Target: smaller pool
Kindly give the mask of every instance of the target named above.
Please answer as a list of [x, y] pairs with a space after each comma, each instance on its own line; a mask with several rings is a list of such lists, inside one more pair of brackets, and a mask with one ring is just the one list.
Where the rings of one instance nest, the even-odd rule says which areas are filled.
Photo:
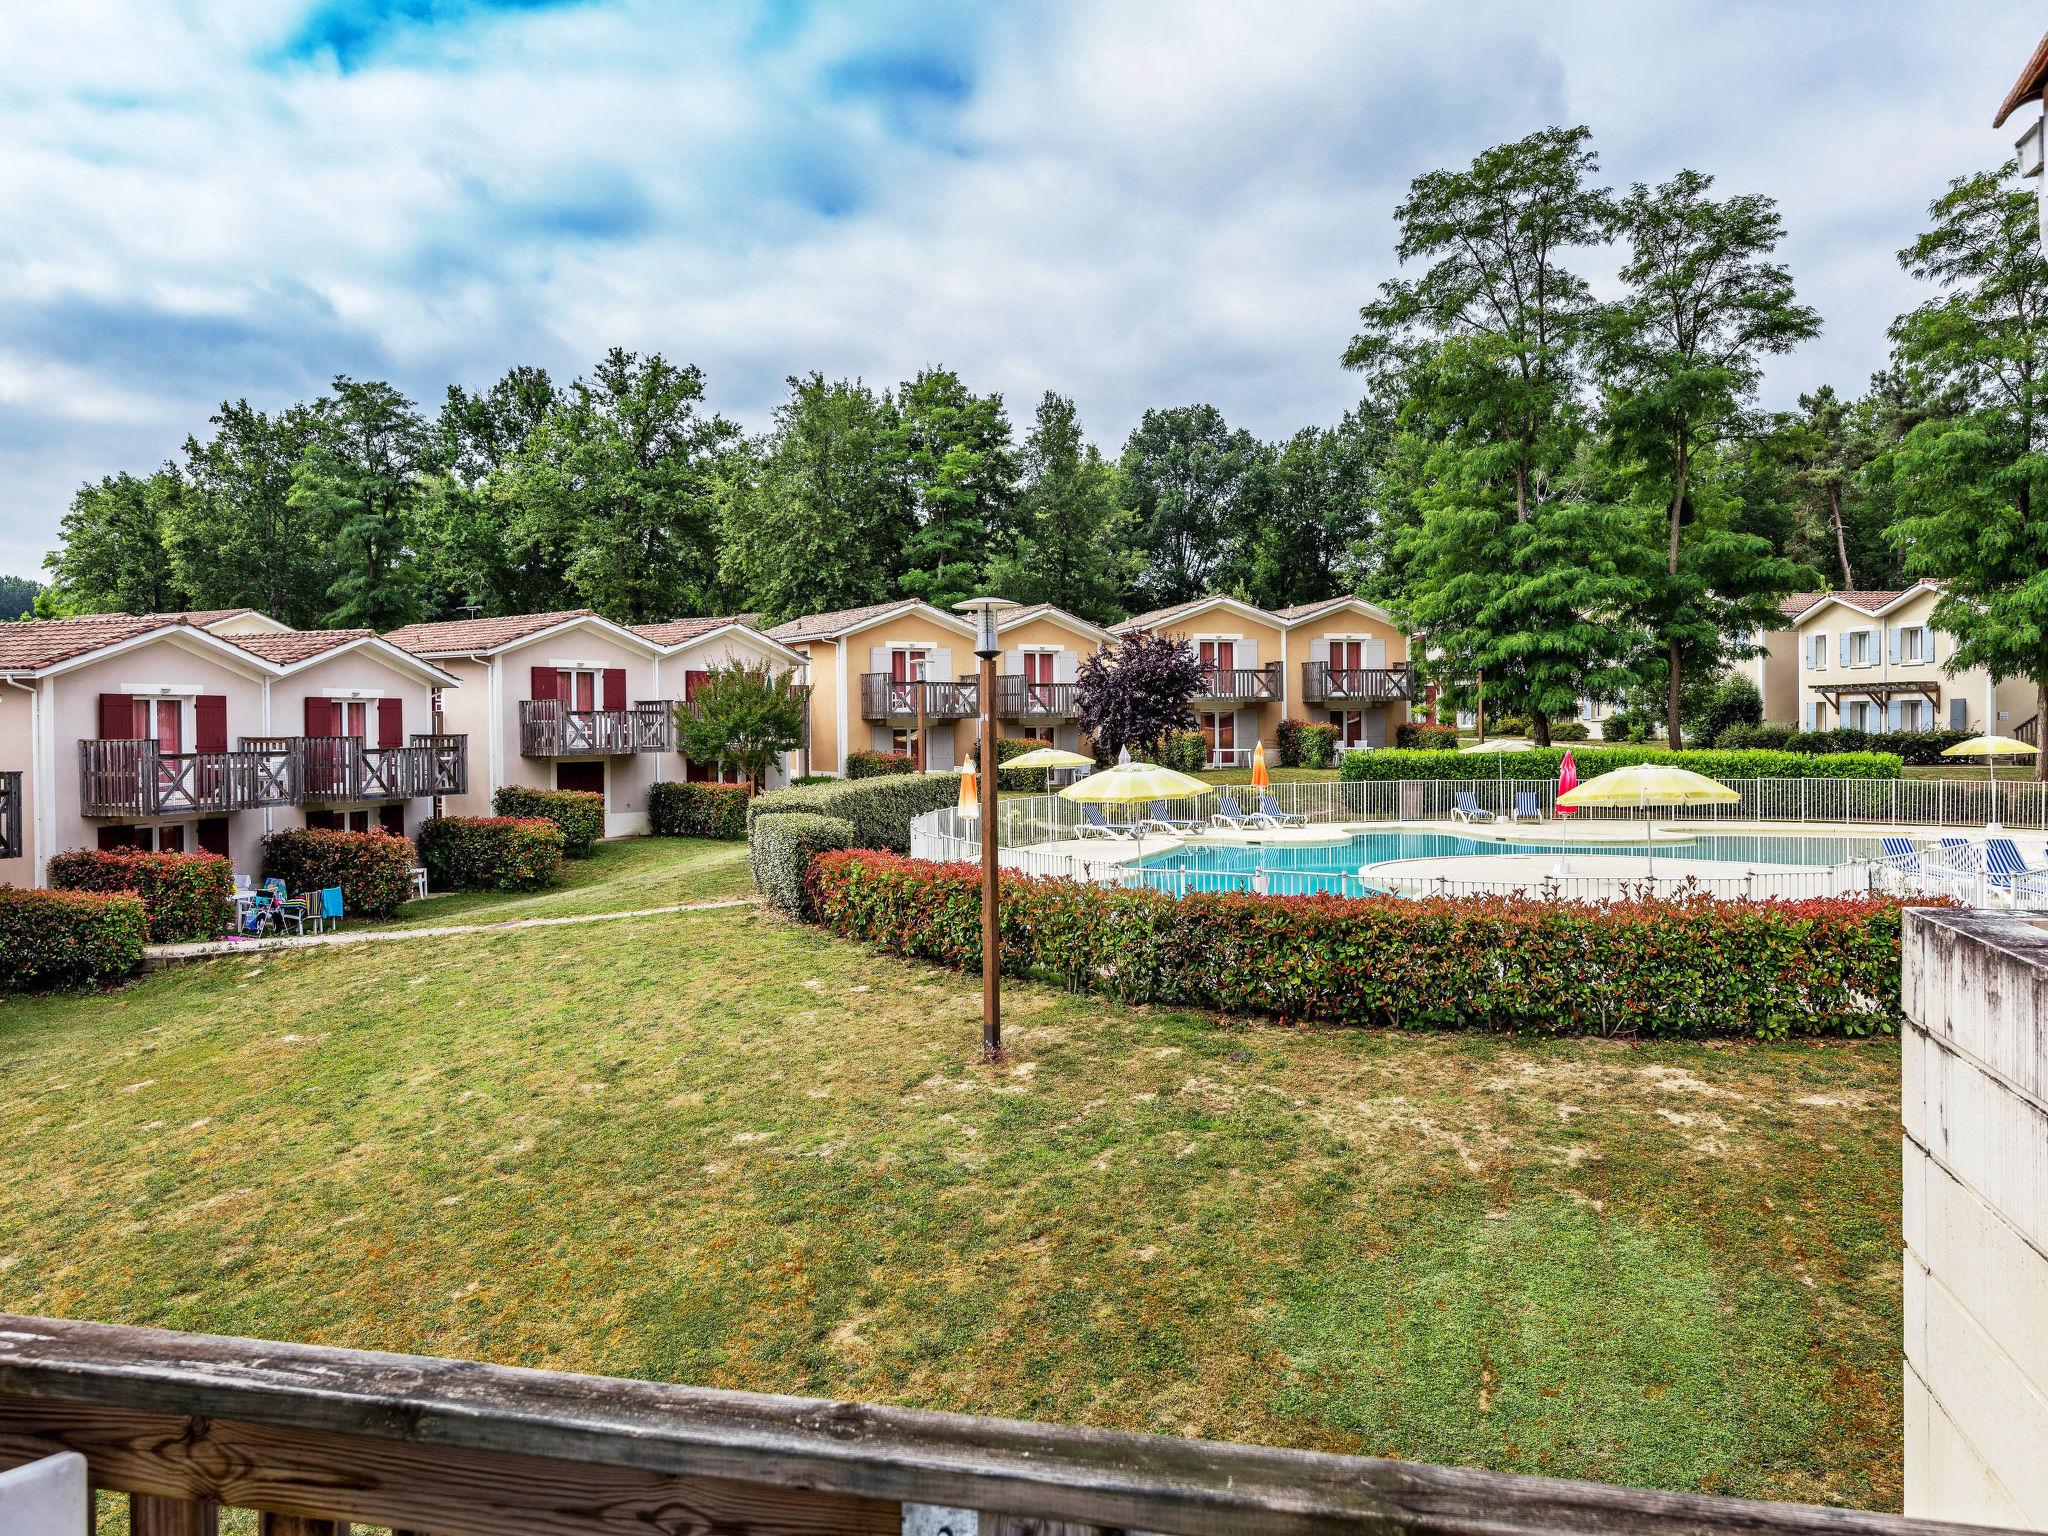
[[1615, 862], [1615, 875], [1626, 878], [1632, 860], [1636, 871], [1652, 871], [1658, 861], [1726, 864], [1731, 875], [1756, 867], [1826, 868], [1882, 855], [1882, 844], [1876, 836], [1706, 833], [1659, 836], [1654, 843], [1510, 840], [1437, 832], [1374, 830], [1333, 843], [1245, 845], [1194, 842], [1137, 860], [1130, 867], [1135, 883], [1171, 891], [1265, 891], [1271, 894], [1360, 894], [1374, 884], [1370, 867], [1395, 861], [1513, 856]]

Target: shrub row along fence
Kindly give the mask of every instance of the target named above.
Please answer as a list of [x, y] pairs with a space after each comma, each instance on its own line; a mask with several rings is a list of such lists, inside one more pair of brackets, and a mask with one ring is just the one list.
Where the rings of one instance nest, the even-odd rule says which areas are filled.
[[[1485, 758], [1483, 765], [1506, 777], [1554, 780], [1568, 750], [1582, 781], [1622, 767], [1645, 763], [1682, 767], [1715, 779], [1822, 779], [1897, 780], [1904, 764], [1896, 753], [1850, 752], [1818, 755], [1774, 750], [1672, 750], [1645, 746], [1570, 745], [1501, 753]], [[1346, 752], [1339, 766], [1339, 778], [1349, 781], [1389, 781], [1473, 778], [1476, 759], [1470, 754], [1396, 749]]]
[[47, 878], [51, 890], [131, 894], [141, 901], [148, 943], [173, 943], [212, 938], [227, 925], [232, 911], [233, 881], [230, 861], [216, 854], [185, 854], [79, 848], [60, 853], [49, 859]]
[[[1666, 1037], [1856, 1035], [1894, 1031], [1899, 1025], [1901, 900], [1881, 895], [1760, 904], [1700, 897], [1594, 905], [1507, 898], [1338, 900], [1124, 890], [1002, 872], [1000, 943], [1004, 970], [1135, 1003], [1182, 1005], [1344, 1025]], [[968, 970], [981, 965], [980, 890], [976, 871], [867, 851], [819, 854], [806, 876], [807, 911], [829, 931], [903, 955]]]
[[143, 899], [135, 894], [0, 887], [0, 995], [42, 987], [102, 984], [124, 977], [141, 964], [148, 920]]

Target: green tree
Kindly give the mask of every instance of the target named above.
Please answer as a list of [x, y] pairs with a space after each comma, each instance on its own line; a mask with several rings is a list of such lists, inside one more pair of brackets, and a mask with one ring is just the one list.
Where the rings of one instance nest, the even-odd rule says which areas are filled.
[[1718, 672], [1734, 635], [1778, 623], [1777, 600], [1813, 576], [1806, 568], [1776, 555], [1767, 540], [1741, 531], [1730, 508], [1710, 516], [1693, 484], [1696, 466], [1721, 443], [1749, 429], [1763, 356], [1782, 352], [1819, 332], [1818, 313], [1795, 302], [1790, 272], [1772, 259], [1783, 229], [1774, 202], [1759, 195], [1711, 199], [1712, 178], [1688, 169], [1655, 189], [1637, 183], [1618, 207], [1619, 224], [1630, 247], [1621, 274], [1627, 292], [1603, 315], [1598, 352], [1605, 386], [1607, 429], [1630, 496], [1661, 511], [1664, 572], [1649, 594], [1643, 617], [1661, 652], [1667, 692], [1666, 741], [1674, 750], [1682, 745], [1681, 681], [1688, 671]]
[[715, 485], [720, 462], [738, 441], [739, 431], [724, 418], [703, 412], [704, 376], [695, 366], [677, 367], [655, 353], [644, 359], [616, 347], [541, 420], [512, 459], [503, 492], [514, 501], [513, 556], [530, 567], [561, 569], [574, 596], [621, 623], [654, 622], [697, 611], [718, 592]]
[[789, 380], [790, 396], [778, 409], [768, 437], [723, 464], [719, 492], [722, 561], [729, 583], [745, 605], [774, 623], [801, 614], [883, 602], [895, 594], [894, 579], [911, 526], [898, 457], [901, 443], [894, 401], [885, 393], [878, 395], [858, 380], [829, 382], [817, 373]]
[[473, 393], [451, 385], [436, 422], [443, 472], [428, 485], [420, 507], [418, 541], [428, 611], [449, 617], [472, 608], [490, 615], [547, 610], [559, 603], [568, 583], [564, 566], [536, 546], [517, 546], [514, 527], [519, 503], [508, 471], [544, 421], [562, 405], [563, 397], [544, 368], [515, 366], [487, 389]]
[[675, 705], [674, 716], [680, 749], [688, 760], [742, 773], [748, 780], [750, 793], [756, 792], [779, 756], [802, 745], [809, 696], [786, 671], [779, 674], [765, 664], [737, 661], [713, 667], [698, 681], [691, 700]]
[[1008, 418], [1000, 395], [976, 396], [948, 369], [924, 370], [898, 392], [897, 426], [901, 444], [897, 454], [913, 526], [901, 552], [900, 591], [945, 608], [978, 592], [988, 557], [1014, 533], [1017, 471]]
[[321, 415], [316, 408], [295, 404], [273, 415], [240, 400], [223, 403], [210, 420], [212, 433], [205, 441], [189, 436], [184, 446], [188, 494], [184, 511], [170, 529], [168, 544], [173, 567], [196, 607], [250, 606], [297, 628], [317, 625], [330, 606], [329, 527], [310, 525], [289, 503], [296, 468], [313, 444]]
[[29, 617], [39, 594], [43, 591], [42, 584], [28, 578], [0, 575], [0, 621], [16, 620]]
[[[1889, 459], [1900, 518], [1891, 531], [1911, 574], [1944, 584], [1933, 622], [1957, 638], [1951, 670], [1981, 665], [1998, 677], [2025, 677], [2036, 686], [2036, 731], [2048, 726], [2048, 458], [2043, 452], [2044, 379], [2048, 379], [2048, 258], [2043, 257], [2034, 192], [2016, 183], [2016, 166], [2010, 161], [1999, 169], [1956, 180], [1930, 207], [1933, 227], [1899, 255], [1910, 275], [1938, 285], [1943, 292], [1893, 323], [1894, 355], [1914, 395], [1940, 412], [1910, 428]], [[2048, 780], [2048, 755], [2036, 755], [2036, 777]]]
[[1136, 514], [1138, 544], [1145, 558], [1136, 597], [1148, 607], [1163, 607], [1196, 598], [1213, 587], [1238, 554], [1253, 509], [1265, 450], [1247, 431], [1230, 429], [1214, 405], [1198, 405], [1146, 411], [1125, 444], [1120, 463], [1127, 501]]
[[1384, 462], [1394, 427], [1389, 416], [1366, 405], [1346, 415], [1335, 428], [1303, 427], [1271, 457], [1258, 515], [1247, 535], [1247, 596], [1260, 607], [1279, 608], [1322, 599], [1350, 586], [1384, 559], [1378, 510]]
[[410, 541], [425, 478], [438, 466], [431, 431], [410, 400], [390, 384], [338, 376], [331, 396], [318, 404], [312, 442], [294, 468], [287, 504], [302, 530], [327, 530], [328, 606], [321, 619], [330, 627], [394, 628], [420, 617], [419, 573]]
[[177, 611], [191, 606], [168, 553], [172, 527], [184, 500], [185, 484], [176, 466], [167, 465], [145, 478], [122, 472], [80, 488], [61, 522], [62, 547], [43, 562], [52, 575], [48, 607], [62, 613]]
[[988, 564], [986, 589], [1024, 603], [1049, 603], [1094, 622], [1109, 622], [1123, 613], [1123, 594], [1136, 574], [1140, 557], [1134, 543], [1134, 515], [1122, 504], [1118, 468], [1085, 441], [1073, 399], [1047, 391], [1040, 403], [1022, 451], [1023, 486], [1016, 532]]

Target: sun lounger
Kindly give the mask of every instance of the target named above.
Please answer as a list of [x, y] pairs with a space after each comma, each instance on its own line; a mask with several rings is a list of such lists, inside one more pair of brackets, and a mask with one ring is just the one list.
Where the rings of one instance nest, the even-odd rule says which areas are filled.
[[1112, 825], [1106, 821], [1100, 806], [1092, 803], [1083, 803], [1083, 820], [1073, 829], [1077, 839], [1096, 837], [1118, 840], [1125, 839], [1130, 835], [1126, 829]]
[[1457, 791], [1454, 796], [1454, 806], [1451, 814], [1454, 821], [1467, 822], [1491, 822], [1496, 819], [1494, 814], [1479, 807], [1474, 793], [1469, 791]]
[[1259, 814], [1266, 816], [1279, 826], [1306, 826], [1309, 817], [1301, 813], [1292, 813], [1284, 811], [1275, 796], [1270, 793], [1262, 793], [1260, 797]]
[[1199, 818], [1176, 817], [1170, 814], [1167, 802], [1163, 800], [1156, 800], [1150, 803], [1144, 824], [1156, 825], [1178, 834], [1200, 830], [1207, 824]]
[[1511, 821], [1532, 820], [1540, 823], [1544, 819], [1540, 807], [1538, 794], [1533, 791], [1517, 791]]
[[1220, 797], [1218, 810], [1210, 816], [1211, 825], [1231, 830], [1277, 830], [1279, 824], [1270, 817], [1261, 813], [1243, 813], [1233, 795], [1226, 793]]
[[1985, 844], [1985, 862], [1993, 887], [2009, 894], [2035, 897], [2048, 896], [2048, 867], [2029, 866], [2011, 838], [1989, 838]]

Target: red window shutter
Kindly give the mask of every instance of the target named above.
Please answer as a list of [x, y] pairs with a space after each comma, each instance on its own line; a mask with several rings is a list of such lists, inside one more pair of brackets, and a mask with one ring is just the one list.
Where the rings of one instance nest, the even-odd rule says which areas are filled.
[[110, 740], [127, 740], [138, 739], [142, 733], [137, 728], [138, 716], [134, 696], [118, 693], [104, 693], [99, 696], [99, 738]]
[[602, 708], [609, 710], [623, 710], [626, 706], [626, 676], [624, 668], [604, 668], [602, 675], [603, 701]]
[[708, 670], [685, 670], [685, 703], [693, 700], [698, 688], [708, 676]]
[[333, 700], [308, 696], [304, 701], [305, 735], [309, 737], [332, 737], [339, 734], [338, 708]]
[[554, 701], [559, 697], [557, 672], [551, 667], [534, 666], [531, 670], [530, 698], [536, 701]]
[[195, 728], [195, 750], [203, 752], [226, 751], [228, 747], [227, 716], [227, 701], [224, 695], [200, 695], [195, 700], [194, 708]]
[[378, 745], [383, 748], [403, 746], [403, 704], [400, 698], [385, 698], [379, 700], [377, 706], [378, 728]]
[[200, 851], [225, 857], [230, 855], [229, 830], [228, 818], [223, 817], [201, 819], [197, 825], [197, 841]]

